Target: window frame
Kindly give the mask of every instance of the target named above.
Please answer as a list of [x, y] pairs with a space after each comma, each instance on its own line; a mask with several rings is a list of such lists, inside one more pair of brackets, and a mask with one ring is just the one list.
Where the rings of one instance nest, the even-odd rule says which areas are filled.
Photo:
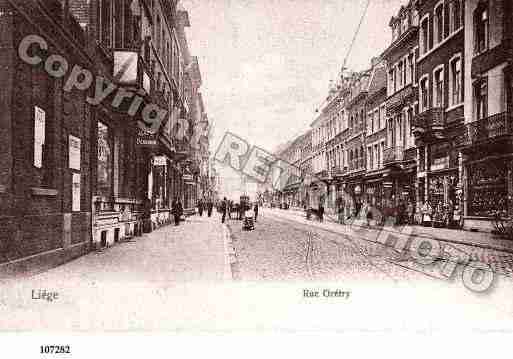
[[[489, 116], [488, 107], [489, 94], [488, 77], [482, 77], [474, 82], [473, 87], [474, 96], [474, 100], [475, 116], [476, 120], [481, 120], [486, 118]], [[483, 83], [486, 89], [485, 101], [481, 100], [483, 99], [482, 93]], [[484, 112], [480, 110], [484, 107]], [[483, 113], [482, 118], [479, 114]]]
[[[463, 70], [463, 59], [461, 52], [454, 55], [449, 61], [449, 106], [456, 106], [462, 103], [464, 98], [463, 93], [464, 87], [463, 82], [464, 84], [463, 77], [464, 75]], [[455, 76], [454, 65], [458, 60], [460, 64], [460, 69], [459, 73], [460, 78], [459, 83], [459, 90], [458, 101], [455, 101]]]
[[[445, 104], [444, 98], [445, 84], [445, 64], [441, 64], [434, 68], [433, 72], [432, 101], [432, 108], [443, 108]], [[441, 82], [441, 90], [439, 95], [438, 91], [439, 89], [438, 87], [437, 74], [440, 74]], [[441, 99], [442, 100], [438, 99], [440, 94]]]
[[[450, 14], [449, 17], [449, 31], [451, 34], [457, 32], [462, 26], [463, 28], [462, 9], [463, 9], [462, 5], [461, 0], [452, 0], [449, 5], [449, 10]], [[460, 10], [456, 13], [455, 3], [456, 4], [458, 4], [458, 10]], [[458, 26], [456, 26], [456, 22], [455, 19], [458, 18]]]
[[[489, 49], [490, 31], [489, 5], [488, 1], [483, 1], [481, 0], [474, 11], [473, 15], [474, 47], [474, 54], [478, 55], [485, 52]], [[483, 22], [482, 17], [484, 12], [486, 15], [486, 19], [485, 26], [483, 30], [485, 33], [483, 36], [483, 47], [481, 47], [480, 43], [480, 37], [479, 37], [481, 26]]]
[[[444, 2], [445, 1], [441, 0], [434, 6], [433, 11], [433, 47], [438, 45], [444, 40], [445, 30], [444, 32], [445, 26], [445, 9]], [[441, 24], [439, 23], [440, 19], [439, 20], [438, 12], [441, 7]], [[440, 30], [439, 25], [442, 25]], [[436, 32], [435, 30], [436, 27]]]
[[[421, 34], [419, 43], [421, 52], [421, 56], [427, 53], [431, 50], [430, 43], [430, 14], [427, 14], [421, 18], [420, 23], [420, 32]], [[425, 33], [424, 32], [424, 23], [425, 21], [427, 25]], [[426, 36], [423, 35], [426, 34]]]
[[[421, 76], [418, 82], [419, 84], [419, 94], [420, 114], [428, 109], [429, 109], [429, 102], [430, 104], [429, 97], [429, 89], [430, 85], [429, 80], [429, 74], [423, 74], [425, 75]], [[427, 97], [425, 101], [424, 101], [423, 97], [423, 93], [422, 89], [424, 80], [426, 85], [425, 93]]]

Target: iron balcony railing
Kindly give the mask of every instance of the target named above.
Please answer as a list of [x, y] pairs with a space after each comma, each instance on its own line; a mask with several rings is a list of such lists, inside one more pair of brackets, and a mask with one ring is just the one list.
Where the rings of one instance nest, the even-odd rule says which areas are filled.
[[424, 111], [413, 118], [412, 128], [413, 126], [413, 132], [418, 134], [426, 132], [436, 131], [440, 131], [444, 129], [445, 125], [445, 113], [444, 109], [439, 107], [434, 107], [436, 108], [431, 108]]
[[398, 147], [394, 147], [386, 148], [384, 152], [383, 162], [385, 165], [403, 161], [404, 157], [404, 151], [402, 146], [396, 146]]
[[356, 158], [358, 159], [353, 159], [353, 160], [349, 162], [348, 172], [349, 170], [349, 172], [363, 170], [361, 169], [365, 169], [365, 159], [363, 158]]
[[333, 177], [334, 176], [339, 176], [345, 174], [347, 171], [347, 167], [341, 167], [337, 165], [338, 166], [333, 166], [331, 172]]
[[473, 122], [466, 125], [465, 139], [464, 143], [468, 145], [488, 140], [507, 135], [513, 135], [513, 115], [509, 112], [502, 112]]

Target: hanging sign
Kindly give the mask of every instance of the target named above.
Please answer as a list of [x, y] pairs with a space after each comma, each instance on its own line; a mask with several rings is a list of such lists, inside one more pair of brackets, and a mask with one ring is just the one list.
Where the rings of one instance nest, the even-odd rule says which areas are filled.
[[153, 160], [154, 167], [155, 166], [166, 166], [167, 160], [168, 159], [164, 156], [155, 156]]
[[136, 144], [137, 146], [146, 147], [156, 147], [158, 144], [156, 134], [149, 133], [141, 130], [139, 130], [139, 131], [136, 138]]
[[447, 156], [433, 159], [433, 161], [431, 165], [431, 170], [437, 170], [449, 168], [449, 155]]
[[71, 169], [80, 170], [81, 146], [81, 142], [80, 138], [70, 135], [69, 136], [69, 141], [68, 139], [69, 149], [69, 168]]

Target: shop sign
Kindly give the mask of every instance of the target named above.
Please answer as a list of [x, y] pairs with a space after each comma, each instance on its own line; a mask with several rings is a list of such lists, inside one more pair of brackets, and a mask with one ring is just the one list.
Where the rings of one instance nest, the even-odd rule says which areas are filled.
[[145, 93], [150, 94], [151, 90], [151, 81], [149, 76], [144, 70], [143, 75], [143, 89], [147, 92]]
[[124, 85], [137, 85], [138, 65], [138, 53], [134, 51], [116, 50], [113, 55], [114, 59], [114, 67], [113, 76], [117, 81], [117, 83]]
[[166, 166], [167, 162], [167, 158], [164, 156], [155, 156], [153, 160], [154, 167], [155, 166]]
[[80, 211], [80, 173], [73, 173], [72, 178], [72, 211]]
[[136, 140], [136, 144], [137, 146], [146, 147], [156, 147], [158, 144], [156, 134], [147, 133], [147, 132], [140, 130], [139, 131]]
[[45, 111], [40, 108], [36, 106], [34, 109], [34, 166], [38, 168], [42, 167], [43, 146], [45, 142]]
[[449, 168], [449, 155], [446, 155], [448, 156], [433, 159], [433, 161], [431, 165], [431, 170], [437, 170]]
[[80, 138], [70, 135], [69, 136], [69, 141], [68, 139], [69, 149], [69, 168], [71, 169], [80, 170], [81, 146], [81, 142]]

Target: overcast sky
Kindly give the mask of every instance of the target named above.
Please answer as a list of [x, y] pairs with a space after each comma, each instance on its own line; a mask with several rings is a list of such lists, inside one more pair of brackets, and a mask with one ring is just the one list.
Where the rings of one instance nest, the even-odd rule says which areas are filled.
[[[182, 5], [188, 10], [191, 27], [187, 29], [189, 44], [192, 54], [198, 56], [203, 79], [202, 91], [207, 112], [215, 127], [212, 150], [215, 150], [225, 131], [231, 131], [255, 144], [271, 151], [279, 144], [291, 139], [307, 129], [314, 118], [315, 110], [326, 97], [330, 79], [336, 79], [365, 6], [366, 0], [181, 0]], [[369, 67], [371, 58], [381, 53], [389, 44], [391, 37], [388, 25], [391, 16], [396, 13], [405, 0], [372, 0], [354, 47], [348, 60], [347, 67], [352, 70], [361, 70]]]

